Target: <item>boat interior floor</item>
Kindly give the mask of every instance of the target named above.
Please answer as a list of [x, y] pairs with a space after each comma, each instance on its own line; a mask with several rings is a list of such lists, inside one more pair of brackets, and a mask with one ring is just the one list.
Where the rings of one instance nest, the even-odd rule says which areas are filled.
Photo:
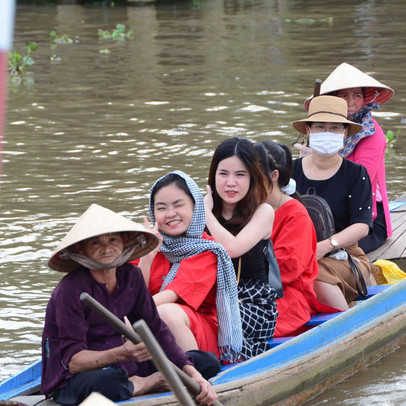
[[8, 399], [11, 401], [20, 402], [22, 405], [27, 406], [54, 406], [58, 405], [56, 402], [51, 399], [45, 399], [45, 395], [31, 395], [29, 396], [19, 396]]

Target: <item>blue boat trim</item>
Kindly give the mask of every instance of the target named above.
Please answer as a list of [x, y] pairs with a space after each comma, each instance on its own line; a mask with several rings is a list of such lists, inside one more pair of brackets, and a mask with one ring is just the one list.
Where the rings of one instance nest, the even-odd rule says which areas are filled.
[[[341, 340], [345, 337], [352, 335], [359, 330], [380, 319], [387, 318], [400, 307], [404, 306], [406, 285], [406, 279], [391, 288], [371, 298], [367, 301], [360, 302], [359, 304], [345, 312], [340, 313], [340, 317], [332, 319], [306, 332], [301, 335], [278, 346], [255, 358], [235, 366], [215, 377], [211, 381], [215, 384], [221, 384], [233, 381], [240, 381], [250, 376], [265, 373], [274, 368], [277, 368], [296, 359], [318, 351], [324, 347], [327, 347], [333, 343]], [[369, 311], [362, 311], [367, 308]]]
[[15, 396], [27, 393], [31, 393], [33, 389], [39, 387], [41, 382], [42, 362], [41, 358], [32, 364], [28, 366], [16, 375], [15, 375], [0, 383], [0, 400], [5, 400]]

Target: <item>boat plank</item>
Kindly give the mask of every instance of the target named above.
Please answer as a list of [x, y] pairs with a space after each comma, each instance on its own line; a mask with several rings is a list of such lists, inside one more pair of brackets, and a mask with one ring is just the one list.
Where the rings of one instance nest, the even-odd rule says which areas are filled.
[[391, 211], [391, 219], [393, 231], [392, 237], [388, 238], [382, 246], [371, 252], [367, 255], [370, 262], [373, 262], [379, 259], [393, 260], [394, 259], [402, 259], [406, 257], [406, 193], [395, 201], [404, 202], [405, 203]]

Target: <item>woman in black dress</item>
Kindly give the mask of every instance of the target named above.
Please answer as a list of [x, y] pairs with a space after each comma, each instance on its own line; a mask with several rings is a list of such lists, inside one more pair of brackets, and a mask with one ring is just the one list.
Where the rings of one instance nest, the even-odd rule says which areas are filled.
[[358, 245], [358, 241], [367, 235], [372, 224], [372, 202], [371, 183], [366, 169], [362, 166], [340, 157], [338, 152], [343, 146], [344, 137], [359, 132], [362, 126], [347, 119], [347, 103], [343, 99], [332, 96], [319, 96], [311, 100], [307, 118], [293, 122], [293, 127], [298, 131], [309, 136], [310, 144], [312, 151], [310, 155], [295, 160], [294, 172], [293, 177], [296, 181], [298, 193], [304, 194], [311, 190], [326, 200], [330, 206], [334, 217], [336, 233], [328, 239], [317, 242], [317, 256], [319, 267], [319, 275], [315, 282], [314, 286], [317, 297], [321, 302], [340, 309], [347, 309], [349, 303], [358, 296], [357, 284], [349, 263], [343, 251], [338, 255], [328, 256], [333, 251], [343, 248], [355, 259], [361, 271], [367, 285], [372, 283], [369, 263], [365, 254]]

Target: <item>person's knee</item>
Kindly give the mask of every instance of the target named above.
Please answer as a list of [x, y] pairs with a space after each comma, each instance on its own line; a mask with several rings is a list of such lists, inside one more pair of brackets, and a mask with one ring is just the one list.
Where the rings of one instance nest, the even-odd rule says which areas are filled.
[[207, 380], [219, 373], [221, 369], [221, 365], [220, 362], [214, 353], [197, 350], [190, 350], [185, 352], [192, 357], [194, 364], [195, 368], [201, 373], [203, 377]]
[[112, 370], [104, 370], [107, 372], [98, 375], [96, 379], [92, 383], [92, 392], [97, 392], [101, 394], [109, 399], [114, 401], [118, 401], [127, 399], [132, 396], [132, 384], [129, 382], [127, 373], [121, 369], [116, 369]]
[[187, 326], [186, 317], [183, 317], [184, 312], [180, 310], [179, 306], [173, 303], [165, 303], [167, 304], [162, 304], [158, 306], [158, 311], [159, 315], [163, 321], [167, 324], [169, 328], [174, 328], [178, 327]]
[[336, 308], [344, 310], [348, 309], [348, 305], [343, 293], [338, 285], [333, 285], [323, 281], [315, 280], [314, 283], [314, 290], [316, 294], [318, 300], [323, 303]]

